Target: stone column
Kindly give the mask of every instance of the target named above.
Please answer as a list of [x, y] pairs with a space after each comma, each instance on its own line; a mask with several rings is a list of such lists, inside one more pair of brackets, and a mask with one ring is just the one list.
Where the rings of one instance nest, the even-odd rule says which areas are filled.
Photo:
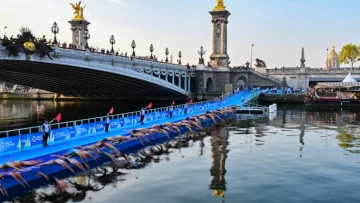
[[191, 92], [191, 87], [190, 89], [191, 81], [191, 76], [189, 76], [188, 79], [188, 92]]
[[225, 21], [224, 24], [224, 30], [225, 36], [224, 34], [224, 39], [225, 53], [223, 54], [227, 54], [227, 25], [228, 21]]
[[82, 50], [83, 49], [85, 48], [86, 41], [85, 43], [84, 34], [84, 30], [85, 28], [81, 29], [79, 31], [79, 44]]
[[213, 54], [216, 54], [216, 24], [214, 20], [212, 20], [213, 29], [212, 30], [212, 36], [213, 34], [212, 38], [213, 36], [212, 41], [212, 50]]
[[166, 80], [168, 83], [168, 72], [166, 75]]
[[172, 78], [172, 84], [175, 84], [175, 73], [174, 71]]
[[186, 92], [187, 90], [187, 77], [185, 77], [184, 80], [184, 88]]
[[179, 81], [178, 87], [182, 88], [181, 87], [181, 74], [180, 72]]
[[225, 30], [225, 23], [222, 19], [221, 24], [221, 54], [226, 54], [225, 51], [226, 53], [225, 40], [225, 35], [226, 37], [225, 33], [226, 35]]
[[75, 46], [76, 38], [76, 32], [77, 28], [73, 28], [71, 29], [72, 31], [72, 42]]

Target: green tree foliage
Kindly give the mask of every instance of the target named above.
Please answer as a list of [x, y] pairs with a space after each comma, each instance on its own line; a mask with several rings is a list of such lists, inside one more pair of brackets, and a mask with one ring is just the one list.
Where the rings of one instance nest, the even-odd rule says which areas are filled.
[[350, 44], [345, 45], [340, 52], [339, 57], [339, 62], [343, 64], [351, 64], [351, 68], [353, 68], [354, 63], [356, 63], [359, 59], [360, 53], [359, 48], [355, 45], [350, 43]]

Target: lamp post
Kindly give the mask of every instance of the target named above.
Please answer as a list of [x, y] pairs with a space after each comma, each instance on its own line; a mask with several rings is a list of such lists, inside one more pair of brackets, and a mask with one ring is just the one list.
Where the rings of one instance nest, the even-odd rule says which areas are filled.
[[151, 44], [150, 47], [151, 56], [150, 57], [151, 61], [153, 59], [153, 55], [152, 54], [154, 50], [153, 44]]
[[54, 22], [52, 28], [51, 26], [51, 31], [54, 35], [54, 39], [52, 44], [57, 44], [56, 34], [59, 33], [59, 28], [56, 22]]
[[252, 44], [251, 47], [251, 69], [253, 66], [252, 67], [253, 60], [252, 58], [253, 54], [253, 50], [254, 44]]
[[165, 50], [166, 59], [165, 62], [168, 63], [168, 57], [169, 51], [167, 47]]
[[246, 64], [245, 62], [246, 68], [250, 68], [249, 67], [250, 64], [248, 60]]
[[112, 34], [109, 41], [112, 46], [111, 51], [111, 53], [114, 53], [113, 45], [114, 45], [116, 41], [115, 42], [115, 38]]
[[6, 32], [7, 26], [5, 26], [4, 29], [4, 36], [6, 36]]
[[84, 38], [86, 41], [85, 49], [86, 47], [86, 49], [89, 48], [88, 43], [89, 38], [90, 40], [90, 34], [87, 28], [86, 30], [85, 28], [84, 33]]
[[181, 61], [182, 54], [180, 50], [178, 54], [179, 58], [179, 61], [178, 62], [180, 66], [182, 64]]
[[132, 56], [135, 57], [136, 55], [134, 49], [136, 48], [136, 44], [134, 40], [133, 40], [131, 44], [131, 47], [133, 50]]
[[206, 52], [203, 48], [203, 46], [201, 46], [199, 51], [198, 52], [199, 56], [200, 54], [199, 64], [204, 64], [203, 54], [204, 56], [206, 54]]

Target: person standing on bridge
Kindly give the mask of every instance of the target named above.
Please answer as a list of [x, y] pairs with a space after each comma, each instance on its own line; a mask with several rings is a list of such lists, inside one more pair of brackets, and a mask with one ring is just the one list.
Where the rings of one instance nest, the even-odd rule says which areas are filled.
[[109, 112], [106, 116], [105, 130], [105, 132], [108, 132], [110, 124]]
[[175, 102], [174, 99], [170, 107], [169, 108], [169, 117], [172, 118], [174, 108], [173, 105], [175, 105]]
[[141, 124], [144, 124], [145, 112], [146, 109], [151, 109], [152, 108], [152, 104], [151, 102], [148, 106], [141, 108], [140, 113], [140, 120]]
[[113, 106], [107, 114], [106, 117], [105, 128], [105, 132], [108, 132], [110, 124], [110, 120], [109, 115], [113, 114], [114, 112], [114, 108]]
[[[47, 143], [47, 142], [49, 135], [51, 129], [50, 124], [56, 120], [59, 120], [56, 118], [58, 118], [60, 114], [58, 116], [49, 122], [48, 121], [46, 118], [41, 128], [41, 130], [43, 134], [43, 139], [42, 144], [43, 142], [43, 147], [45, 147], [50, 146]], [[61, 120], [61, 115], [60, 118]]]
[[188, 102], [187, 101], [184, 105], [184, 113], [186, 116], [188, 107]]

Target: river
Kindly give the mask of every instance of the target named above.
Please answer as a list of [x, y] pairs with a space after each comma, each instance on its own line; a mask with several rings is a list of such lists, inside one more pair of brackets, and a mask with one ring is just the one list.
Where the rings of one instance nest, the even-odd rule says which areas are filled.
[[[201, 136], [179, 148], [170, 149], [168, 153], [156, 157], [137, 169], [118, 169], [108, 166], [103, 166], [85, 175], [81, 174], [66, 179], [71, 187], [67, 193], [53, 194], [55, 189], [53, 185], [41, 187], [19, 197], [13, 202], [105, 202], [110, 203], [125, 202], [140, 203], [144, 202], [173, 203], [204, 202], [208, 203], [227, 202], [245, 202], [260, 203], [297, 202], [301, 203], [324, 202], [348, 203], [360, 201], [360, 182], [358, 177], [360, 173], [360, 137], [359, 125], [360, 115], [359, 111], [335, 109], [306, 109], [301, 105], [279, 105], [276, 118], [270, 120], [266, 117], [249, 117], [245, 120], [237, 120], [226, 126], [210, 130]], [[64, 103], [55, 105], [47, 102], [28, 102], [2, 103], [2, 108], [11, 113], [7, 115], [1, 114], [3, 122], [7, 123], [7, 127], [19, 127], [35, 123], [49, 115], [53, 115], [60, 109], [72, 119], [101, 115], [113, 105], [108, 103]], [[39, 107], [44, 109], [35, 111]]]

